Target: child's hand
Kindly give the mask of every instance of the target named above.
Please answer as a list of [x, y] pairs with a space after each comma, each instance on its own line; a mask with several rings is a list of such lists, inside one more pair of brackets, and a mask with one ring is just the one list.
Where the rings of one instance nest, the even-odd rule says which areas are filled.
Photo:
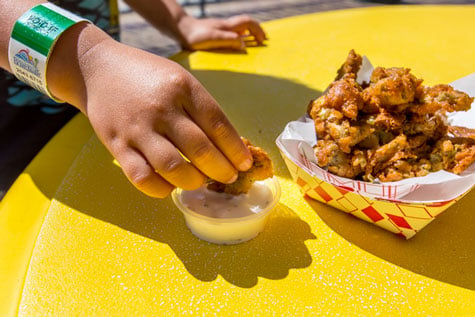
[[[190, 190], [199, 187], [208, 177], [228, 184], [236, 179], [238, 170], [247, 170], [252, 164], [252, 158], [247, 148], [214, 99], [191, 74], [172, 61], [111, 41], [104, 41], [100, 48], [95, 48], [101, 53], [92, 53], [83, 63], [90, 69], [95, 69], [85, 79], [87, 98], [85, 112], [100, 139], [119, 162], [127, 177], [138, 189], [151, 196], [165, 198], [175, 186]], [[187, 162], [180, 154], [181, 151], [191, 162]]]
[[258, 45], [261, 45], [266, 38], [265, 33], [257, 21], [246, 15], [235, 16], [225, 19], [196, 19], [187, 15], [182, 18], [178, 24], [179, 29], [185, 42], [181, 44], [186, 48], [194, 50], [199, 50], [220, 49], [224, 48], [238, 50], [244, 50], [246, 46], [243, 37], [247, 35], [253, 36]]

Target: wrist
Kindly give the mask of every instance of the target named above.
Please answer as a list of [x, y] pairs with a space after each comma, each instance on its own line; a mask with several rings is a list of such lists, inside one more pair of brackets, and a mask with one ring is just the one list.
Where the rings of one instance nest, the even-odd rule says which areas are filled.
[[52, 94], [48, 86], [47, 79], [48, 63], [56, 44], [61, 37], [67, 30], [76, 25], [85, 22], [91, 22], [87, 20], [51, 3], [47, 2], [35, 6], [20, 16], [14, 23], [9, 40], [8, 51], [8, 60], [11, 72], [20, 80], [58, 102], [64, 102]]
[[182, 45], [187, 46], [186, 34], [185, 30], [189, 21], [193, 20], [177, 2], [176, 0], [157, 0], [151, 1], [125, 0], [127, 4], [133, 8], [135, 12], [139, 14], [160, 31], [174, 39]]
[[73, 105], [83, 112], [86, 113], [87, 95], [86, 78], [94, 72], [94, 62], [91, 66], [87, 61], [91, 59], [91, 55], [96, 54], [100, 52], [99, 46], [104, 42], [114, 40], [98, 28], [91, 24], [87, 23], [78, 23], [67, 30], [61, 35], [52, 52], [48, 63], [47, 74], [47, 80], [51, 93], [56, 97]]
[[192, 16], [188, 15], [185, 13], [181, 16], [180, 16], [176, 23], [178, 30], [180, 34], [179, 41], [182, 47], [190, 49], [190, 44], [188, 40], [187, 35], [190, 34], [193, 29], [193, 28], [198, 20]]

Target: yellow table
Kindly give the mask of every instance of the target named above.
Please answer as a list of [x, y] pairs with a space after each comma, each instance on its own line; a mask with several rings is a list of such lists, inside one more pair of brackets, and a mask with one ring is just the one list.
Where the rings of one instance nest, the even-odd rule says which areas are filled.
[[394, 315], [465, 315], [475, 314], [475, 190], [470, 193], [409, 241], [319, 203], [305, 200], [292, 182], [273, 142], [286, 123], [302, 115], [309, 100], [317, 96], [333, 78], [337, 69], [351, 48], [368, 56], [376, 66], [408, 66], [428, 84], [447, 83], [475, 71], [475, 36], [475, 6], [397, 6], [329, 12], [285, 19], [263, 24], [270, 39], [266, 47], [250, 47], [246, 54], [200, 52], [176, 55], [176, 60], [190, 69], [216, 97], [240, 132], [268, 150], [272, 156], [283, 190], [281, 203], [262, 234], [250, 242], [233, 246], [216, 246], [196, 239], [186, 227], [182, 216], [169, 199], [159, 200], [146, 197], [132, 187], [92, 132], [84, 117], [78, 116], [49, 143], [19, 178], [0, 204], [0, 315], [91, 315], [206, 315], [210, 313], [221, 315], [312, 315], [316, 313], [372, 315], [378, 313]]

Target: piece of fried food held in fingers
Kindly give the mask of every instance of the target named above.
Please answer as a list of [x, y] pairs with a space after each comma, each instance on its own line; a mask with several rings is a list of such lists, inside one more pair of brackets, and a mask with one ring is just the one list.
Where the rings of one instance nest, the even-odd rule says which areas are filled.
[[263, 180], [273, 176], [273, 165], [269, 156], [262, 148], [252, 145], [249, 140], [242, 138], [244, 143], [250, 151], [253, 158], [253, 164], [251, 168], [244, 172], [239, 172], [237, 180], [230, 184], [225, 184], [215, 181], [211, 181], [206, 188], [218, 192], [222, 192], [234, 195], [237, 195], [247, 193], [255, 181]]

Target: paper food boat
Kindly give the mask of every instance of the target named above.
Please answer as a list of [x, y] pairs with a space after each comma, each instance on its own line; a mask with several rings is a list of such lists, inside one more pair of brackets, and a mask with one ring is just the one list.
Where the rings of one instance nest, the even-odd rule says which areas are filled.
[[[366, 221], [409, 239], [433, 220], [441, 213], [463, 197], [475, 185], [475, 163], [460, 175], [443, 171], [435, 172], [423, 177], [410, 178], [395, 182], [373, 183], [355, 180], [337, 176], [328, 172], [317, 165], [313, 147], [316, 143], [316, 137], [314, 123], [309, 117], [305, 116], [296, 121], [289, 122], [276, 141], [277, 145], [293, 179], [305, 195], [355, 216]], [[453, 125], [475, 128], [475, 106], [473, 103], [471, 109], [466, 112], [453, 113], [449, 115], [449, 123]], [[451, 83], [454, 88], [466, 92], [471, 96], [475, 96], [475, 73]], [[373, 68], [367, 59], [363, 58], [363, 66], [357, 76], [358, 81], [368, 80]]]

